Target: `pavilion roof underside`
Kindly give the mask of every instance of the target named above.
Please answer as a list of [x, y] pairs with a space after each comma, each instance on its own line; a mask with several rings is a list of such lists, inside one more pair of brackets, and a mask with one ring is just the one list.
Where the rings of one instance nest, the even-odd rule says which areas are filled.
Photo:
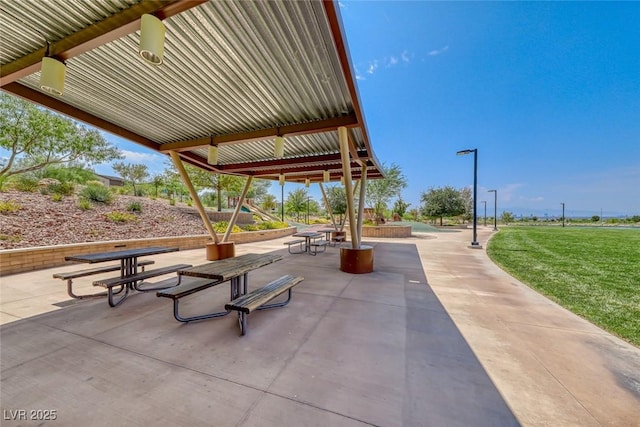
[[[337, 128], [343, 126], [348, 129], [350, 158], [354, 177], [358, 178], [365, 164], [370, 178], [382, 177], [381, 167], [371, 148], [342, 30], [337, 3], [317, 1], [151, 1], [123, 0], [95, 1], [39, 0], [1, 0], [0, 56], [2, 89], [160, 152], [177, 151], [184, 161], [211, 171], [273, 179], [283, 172], [288, 182], [321, 181], [323, 171], [328, 170], [333, 181], [343, 176]], [[163, 20], [166, 27], [163, 65], [149, 66], [139, 57], [140, 17], [147, 12]], [[65, 62], [67, 70], [63, 97], [51, 96], [39, 88], [40, 60], [47, 54]], [[285, 138], [284, 158], [274, 158], [274, 140], [277, 135]], [[218, 165], [206, 163], [209, 144], [218, 145]]]

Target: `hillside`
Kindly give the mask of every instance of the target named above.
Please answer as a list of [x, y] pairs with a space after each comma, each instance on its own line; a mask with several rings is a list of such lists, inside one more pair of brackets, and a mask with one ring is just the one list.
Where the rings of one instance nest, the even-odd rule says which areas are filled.
[[[95, 241], [208, 234], [198, 215], [189, 213], [177, 206], [171, 206], [167, 200], [162, 199], [152, 200], [148, 198], [119, 195], [110, 205], [96, 204], [89, 210], [80, 209], [77, 204], [77, 196], [68, 196], [57, 202], [50, 196], [37, 193], [8, 191], [0, 193], [0, 204], [12, 203], [20, 208], [12, 212], [0, 212], [0, 249], [8, 249], [90, 242]], [[141, 212], [135, 214], [135, 219], [124, 222], [113, 222], [104, 215], [115, 211], [127, 212], [127, 208], [131, 202], [139, 202], [142, 207]]]

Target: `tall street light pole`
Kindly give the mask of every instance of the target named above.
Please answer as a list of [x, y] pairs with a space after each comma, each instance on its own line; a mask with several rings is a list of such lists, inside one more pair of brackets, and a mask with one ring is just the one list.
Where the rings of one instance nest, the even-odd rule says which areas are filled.
[[565, 203], [563, 202], [561, 203], [562, 207], [562, 227], [565, 227]]
[[477, 149], [468, 149], [456, 152], [457, 155], [465, 155], [473, 153], [474, 155], [474, 178], [473, 201], [473, 239], [471, 243], [471, 248], [483, 248], [479, 244], [477, 240], [477, 156]]
[[486, 201], [482, 201], [480, 202], [484, 204], [484, 224], [485, 228], [487, 224], [486, 205], [487, 203]]
[[493, 192], [494, 194], [494, 227], [493, 231], [497, 231], [497, 190], [490, 190], [487, 192]]

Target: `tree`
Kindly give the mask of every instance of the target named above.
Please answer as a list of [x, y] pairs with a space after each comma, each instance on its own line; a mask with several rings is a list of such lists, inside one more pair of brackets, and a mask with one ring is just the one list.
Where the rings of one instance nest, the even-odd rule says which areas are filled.
[[289, 193], [285, 204], [286, 213], [291, 214], [295, 214], [298, 222], [300, 221], [300, 213], [306, 213], [307, 207], [308, 192], [307, 192], [306, 188], [299, 188]]
[[501, 216], [501, 220], [506, 224], [507, 224], [514, 221], [514, 217], [512, 213], [508, 211], [503, 211], [502, 215]]
[[473, 198], [472, 194], [471, 187], [466, 187], [459, 190], [461, 196], [464, 202], [465, 210], [462, 214], [463, 216], [463, 221], [471, 221], [473, 214]]
[[136, 197], [138, 193], [136, 189], [136, 184], [141, 182], [146, 179], [149, 175], [147, 166], [143, 164], [126, 164], [122, 162], [115, 162], [112, 166], [115, 171], [126, 181], [132, 182], [133, 189], [133, 193]]
[[436, 218], [440, 217], [440, 225], [442, 225], [444, 216], [456, 216], [465, 213], [465, 201], [460, 191], [448, 186], [442, 188], [430, 188], [427, 193], [421, 193], [421, 201], [424, 203], [421, 209], [423, 215]]
[[100, 163], [122, 158], [120, 151], [114, 146], [108, 143], [97, 130], [90, 129], [71, 120], [15, 97], [5, 94], [0, 94], [0, 147], [10, 152], [8, 158], [0, 160], [0, 180], [9, 176], [35, 171], [51, 165], [82, 162], [88, 164]]
[[392, 164], [390, 167], [382, 166], [384, 178], [367, 181], [366, 196], [369, 205], [373, 207], [376, 214], [376, 223], [379, 218], [383, 218], [383, 211], [387, 208], [387, 204], [392, 197], [399, 196], [402, 189], [406, 188], [407, 182], [398, 165]]
[[165, 185], [165, 178], [162, 174], [157, 174], [152, 177], [152, 181], [151, 182], [154, 188], [154, 195], [157, 199], [158, 195], [158, 190], [161, 186]]
[[328, 186], [325, 190], [327, 200], [333, 214], [335, 215], [339, 215], [339, 223], [342, 224], [343, 216], [346, 212], [347, 208], [345, 187], [340, 186]]
[[405, 214], [410, 205], [411, 204], [404, 201], [400, 195], [394, 204], [393, 211], [398, 214], [401, 219]]
[[243, 186], [244, 186], [245, 178], [236, 176], [214, 173], [191, 165], [186, 164], [185, 168], [193, 184], [202, 188], [209, 188], [215, 190], [217, 195], [217, 209], [220, 213], [222, 209], [223, 192], [227, 193], [227, 195], [235, 194], [239, 194]]
[[276, 209], [277, 205], [277, 201], [276, 196], [275, 196], [271, 194], [266, 194], [262, 199], [261, 207], [264, 211], [269, 212]]

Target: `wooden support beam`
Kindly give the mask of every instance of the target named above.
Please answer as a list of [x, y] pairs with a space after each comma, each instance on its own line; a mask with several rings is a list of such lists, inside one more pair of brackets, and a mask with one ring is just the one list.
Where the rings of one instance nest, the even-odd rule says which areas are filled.
[[358, 242], [359, 246], [361, 244], [362, 234], [362, 230], [364, 219], [364, 210], [366, 190], [367, 180], [367, 168], [364, 164], [362, 171], [362, 177], [360, 181], [361, 182], [359, 198], [358, 215], [358, 221], [357, 225], [358, 233], [357, 231], [359, 241]]
[[357, 126], [357, 120], [355, 114], [344, 115], [344, 116], [304, 123], [283, 126], [225, 135], [216, 135], [212, 137], [199, 138], [191, 140], [174, 142], [162, 144], [160, 151], [189, 151], [207, 146], [211, 143], [216, 145], [225, 144], [235, 144], [274, 138], [277, 136], [292, 136], [324, 132], [334, 131], [341, 126]]
[[218, 238], [216, 233], [212, 226], [210, 221], [195, 189], [185, 169], [177, 152], [171, 152], [170, 155], [172, 160], [189, 192], [191, 197], [193, 200], [204, 224], [215, 243], [218, 244]]
[[251, 184], [253, 178], [252, 176], [248, 176], [246, 181], [245, 186], [237, 204], [230, 220], [226, 231], [223, 237], [222, 241], [223, 243], [228, 241], [230, 235], [232, 230], [236, 223], [238, 216], [247, 193]]
[[335, 229], [337, 230], [337, 227], [334, 215], [333, 214], [332, 210], [322, 183], [323, 182], [318, 182], [318, 184], [320, 188], [327, 211], [328, 212], [334, 228]]
[[345, 189], [347, 201], [347, 211], [349, 218], [351, 236], [352, 246], [353, 249], [359, 249], [359, 245], [357, 233], [357, 229], [355, 217], [355, 210], [353, 196], [351, 170], [350, 165], [348, 141], [347, 128], [341, 126], [338, 130], [340, 147], [341, 151], [343, 168], [343, 175], [345, 179]]

